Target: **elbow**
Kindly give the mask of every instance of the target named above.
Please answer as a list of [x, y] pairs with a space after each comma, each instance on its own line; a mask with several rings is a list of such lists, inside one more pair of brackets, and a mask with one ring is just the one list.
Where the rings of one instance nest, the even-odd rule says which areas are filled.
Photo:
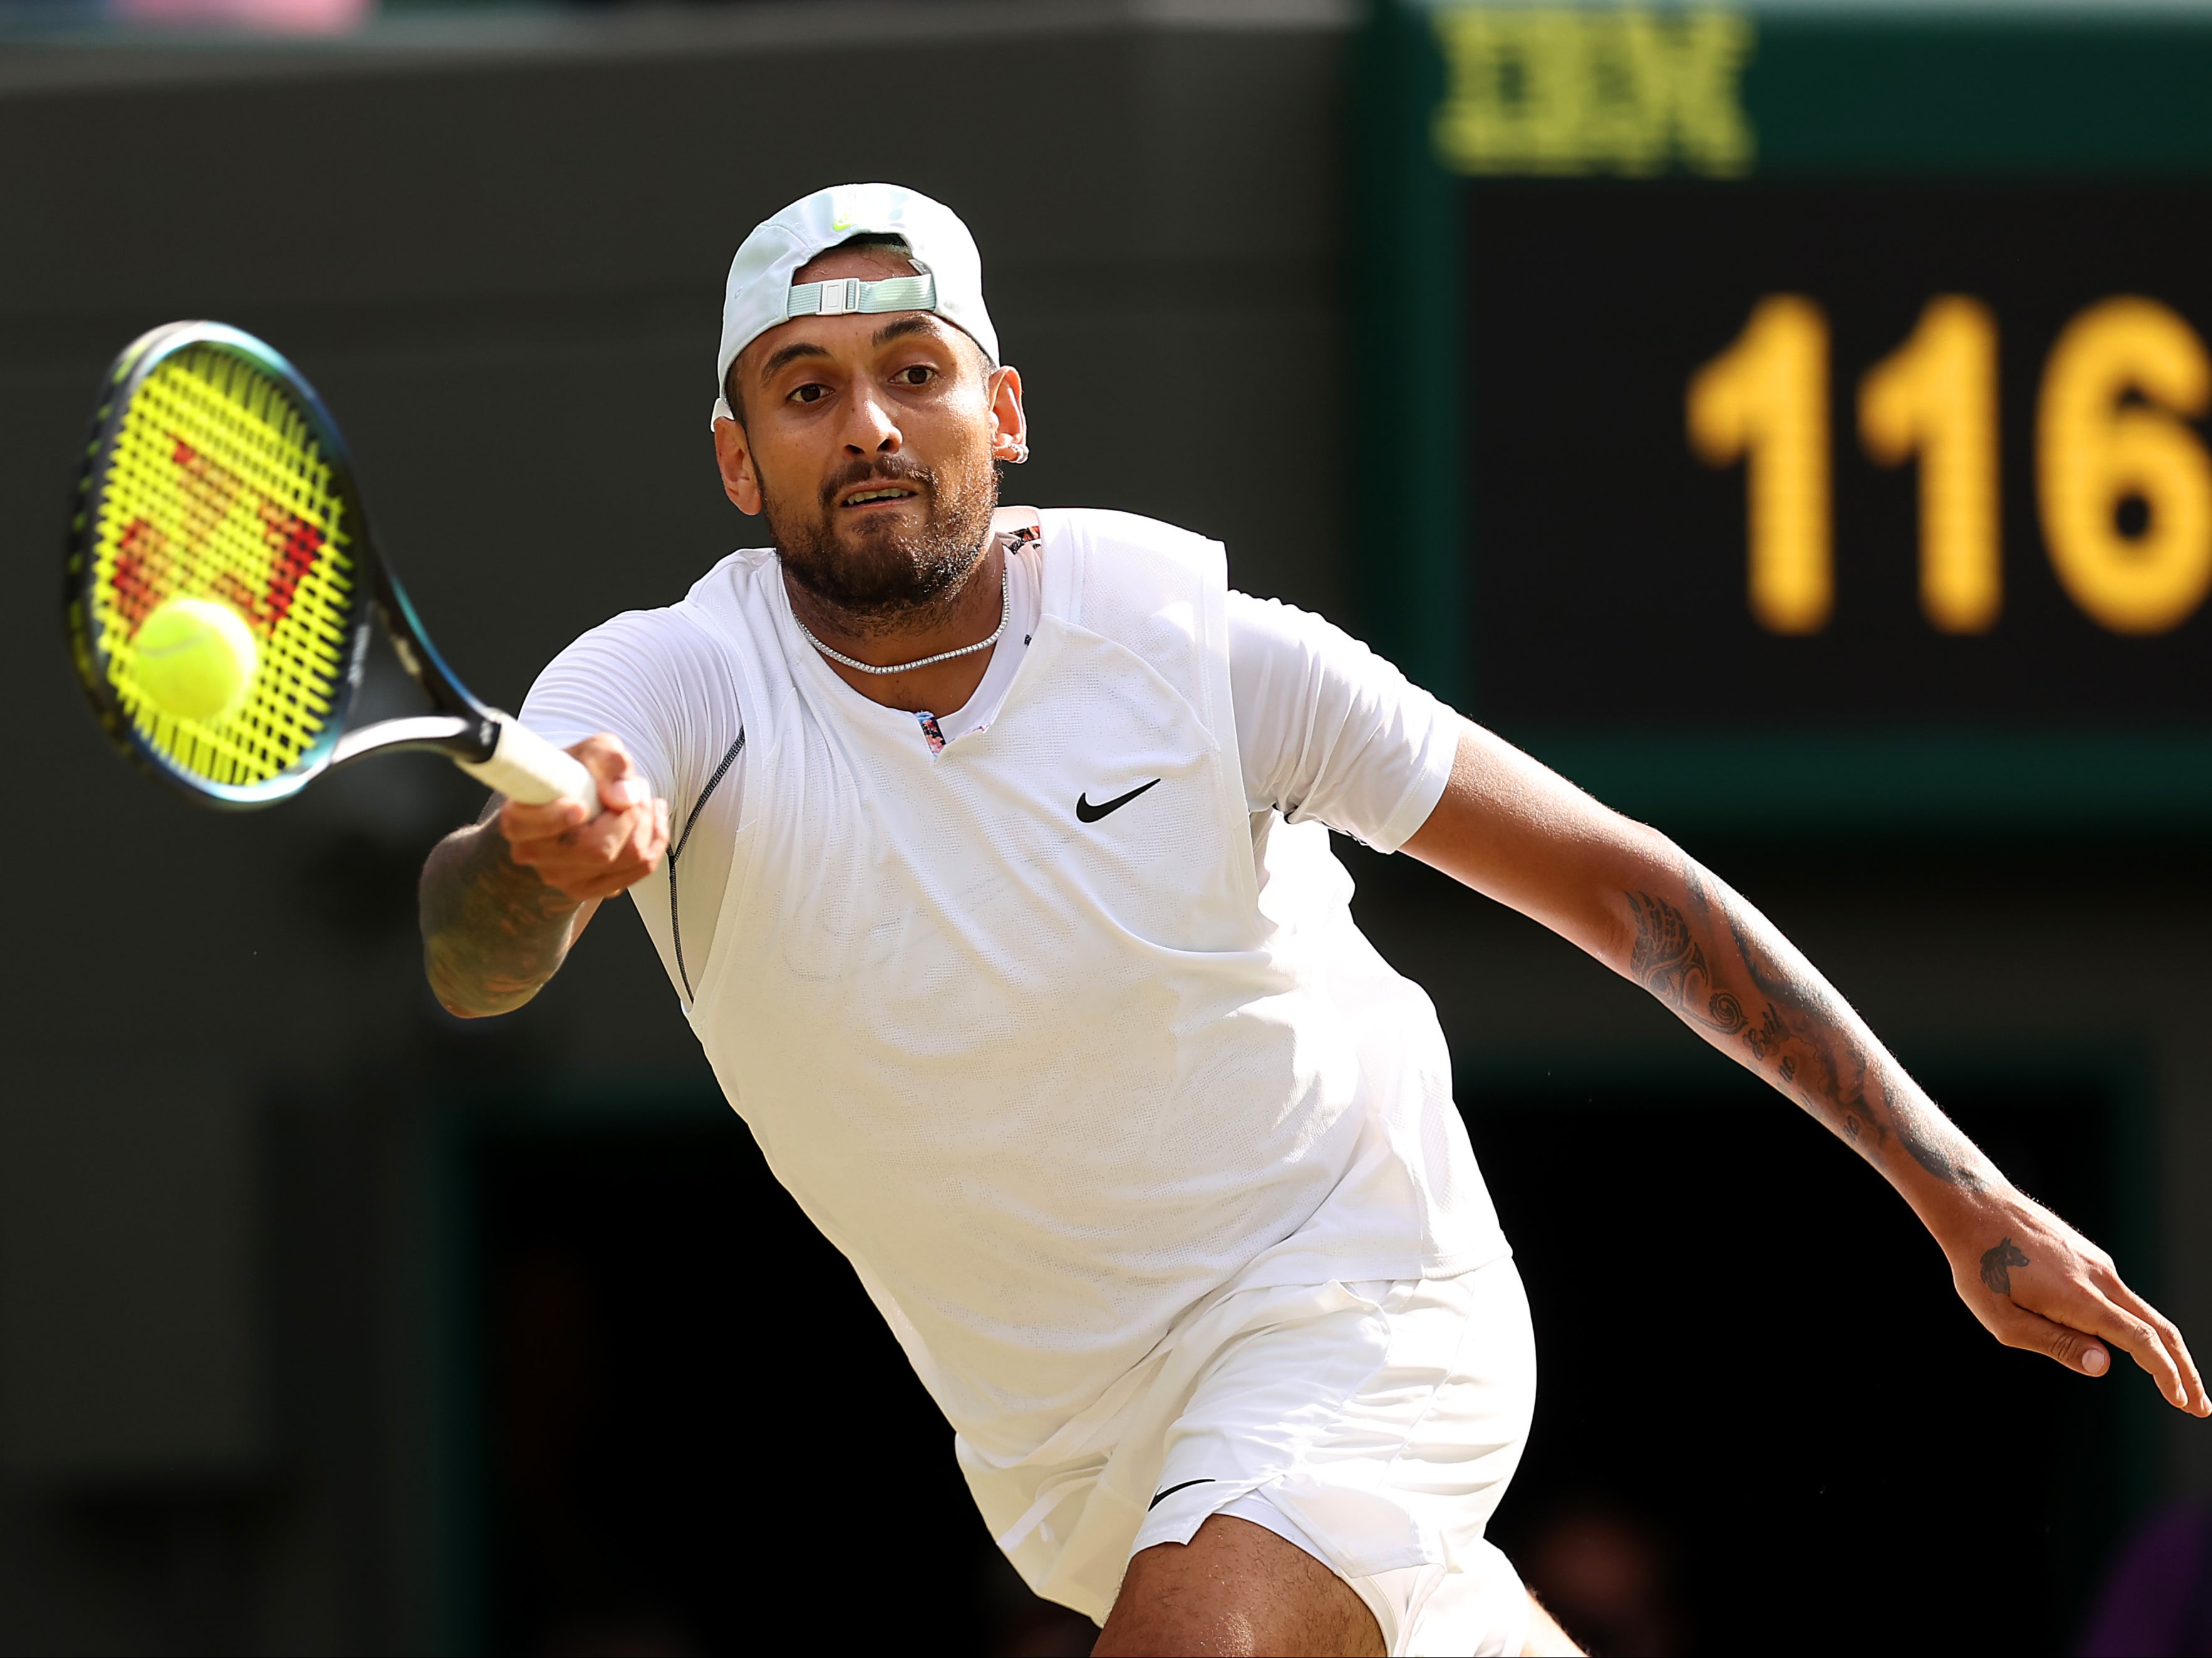
[[520, 987], [495, 987], [473, 981], [441, 957], [434, 938], [426, 942], [424, 956], [425, 975], [434, 1000], [446, 1012], [457, 1018], [471, 1020], [493, 1017], [517, 1010], [534, 999], [543, 982]]
[[1694, 884], [1697, 865], [1673, 840], [1657, 829], [1633, 823], [1618, 846], [1621, 856], [1607, 859], [1601, 877], [1593, 884], [1590, 953], [1624, 976], [1637, 977], [1633, 965], [1662, 911], [1677, 904], [1683, 887]]
[[483, 1005], [471, 997], [440, 960], [434, 943], [426, 942], [424, 955], [424, 975], [434, 1000], [445, 1012], [458, 1018], [471, 1019], [490, 1017], [497, 1011]]
[[1631, 891], [1665, 891], [1694, 882], [1701, 868], [1680, 846], [1662, 830], [1624, 818], [1626, 829], [1618, 844], [1619, 853], [1611, 873], [1622, 897]]
[[474, 997], [448, 989], [442, 989], [433, 984], [434, 998], [446, 1012], [458, 1018], [470, 1020], [492, 1018], [516, 1011], [533, 999], [537, 993], [536, 987], [520, 993], [501, 997]]

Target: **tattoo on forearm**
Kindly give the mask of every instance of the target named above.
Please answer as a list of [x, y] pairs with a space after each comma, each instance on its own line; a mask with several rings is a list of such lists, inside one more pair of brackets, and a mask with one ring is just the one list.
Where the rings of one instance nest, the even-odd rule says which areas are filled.
[[2029, 1258], [2007, 1236], [1996, 1246], [1984, 1254], [1980, 1262], [1980, 1277], [1986, 1286], [1995, 1293], [2008, 1297], [2011, 1293], [2009, 1272], [2011, 1268], [2030, 1265]]
[[1986, 1183], [1973, 1165], [1976, 1160], [1961, 1137], [1948, 1122], [1929, 1120], [1929, 1114], [1907, 1097], [1887, 1095], [1892, 1128], [1902, 1145], [1922, 1168], [1948, 1182], [1978, 1190]]
[[[1692, 865], [1685, 880], [1695, 917], [1648, 890], [1626, 894], [1636, 929], [1630, 964], [1632, 976], [1691, 1023], [1718, 1037], [1741, 1041], [1754, 1066], [1871, 1156], [1885, 1151], [1893, 1140], [1923, 1169], [1949, 1183], [1975, 1188], [1984, 1184], [1978, 1154], [1948, 1124], [1921, 1108], [1887, 1056], [1862, 1040], [1855, 1016], [1816, 974], [1761, 943], [1756, 913], [1746, 913], [1724, 889], [1711, 894]], [[1749, 981], [1741, 992], [1726, 981]]]
[[513, 862], [502, 835], [480, 828], [450, 841], [434, 852], [424, 872], [420, 896], [426, 971], [442, 1005], [476, 1014], [503, 1013], [526, 1002], [559, 966], [579, 903], [543, 881], [533, 870]]
[[1715, 988], [1706, 959], [1680, 910], [1648, 892], [1626, 895], [1635, 920], [1637, 935], [1632, 955], [1632, 971], [1638, 981], [1679, 1013], [1723, 1035], [1743, 1032], [1749, 1022], [1737, 998]]

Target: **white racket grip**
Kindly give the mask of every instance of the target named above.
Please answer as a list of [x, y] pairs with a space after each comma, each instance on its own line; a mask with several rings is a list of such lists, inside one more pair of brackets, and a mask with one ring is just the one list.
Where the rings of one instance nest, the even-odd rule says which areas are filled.
[[455, 762], [462, 770], [511, 799], [532, 805], [570, 798], [584, 804], [591, 818], [599, 815], [601, 804], [596, 779], [580, 761], [540, 738], [505, 713], [490, 711], [501, 731], [493, 755], [482, 762]]

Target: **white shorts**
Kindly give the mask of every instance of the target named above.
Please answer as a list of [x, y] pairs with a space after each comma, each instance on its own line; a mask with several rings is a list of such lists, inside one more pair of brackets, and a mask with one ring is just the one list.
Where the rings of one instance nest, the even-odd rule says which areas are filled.
[[1518, 1653], [1526, 1636], [1528, 1603], [1511, 1565], [1482, 1535], [1524, 1448], [1535, 1394], [1534, 1345], [1525, 1295], [1511, 1260], [1503, 1260], [1453, 1278], [1235, 1291], [1216, 1301], [1082, 1418], [1021, 1463], [997, 1467], [957, 1444], [971, 1490], [1000, 1545], [1033, 1590], [1104, 1622], [1131, 1555], [1158, 1544], [1186, 1542], [1211, 1515], [1225, 1512], [1273, 1529], [1343, 1576], [1374, 1612], [1390, 1654]]

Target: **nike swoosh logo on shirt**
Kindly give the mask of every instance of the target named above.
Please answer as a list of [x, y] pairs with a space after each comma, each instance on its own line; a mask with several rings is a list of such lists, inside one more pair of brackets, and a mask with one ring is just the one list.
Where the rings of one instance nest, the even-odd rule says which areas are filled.
[[1164, 779], [1157, 778], [1109, 801], [1093, 806], [1087, 799], [1087, 791], [1079, 796], [1075, 810], [1079, 821], [1086, 824], [1098, 821], [1139, 797]]
[[1162, 1490], [1154, 1496], [1148, 1505], [1147, 1513], [1158, 1507], [1160, 1503], [1167, 1497], [1181, 1491], [1200, 1484], [1216, 1483], [1211, 1477], [1203, 1477], [1184, 1481]]

